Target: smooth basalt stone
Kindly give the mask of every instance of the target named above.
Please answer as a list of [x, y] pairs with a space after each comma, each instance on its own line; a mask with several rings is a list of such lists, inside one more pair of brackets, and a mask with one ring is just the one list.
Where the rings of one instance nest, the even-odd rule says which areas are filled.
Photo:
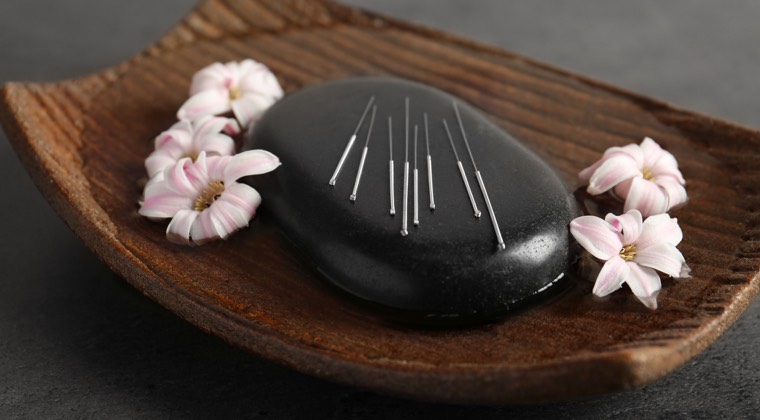
[[[284, 164], [274, 172], [249, 180], [264, 196], [264, 209], [310, 264], [331, 283], [358, 297], [402, 315], [411, 321], [451, 324], [492, 320], [552, 287], [566, 276], [578, 253], [568, 233], [568, 223], [578, 212], [575, 200], [548, 165], [472, 107], [457, 99], [476, 164], [486, 185], [507, 248], [499, 251], [495, 234], [452, 108], [453, 96], [432, 87], [400, 79], [384, 78], [357, 78], [324, 83], [289, 94], [270, 109], [256, 125], [245, 147], [267, 149], [278, 156]], [[356, 202], [349, 201], [369, 124], [368, 114], [334, 187], [327, 184], [371, 95], [376, 95], [377, 113]], [[410, 171], [408, 236], [401, 235], [405, 143], [404, 98], [410, 97], [409, 151]], [[482, 216], [475, 218], [450, 145], [441, 120], [446, 118]], [[414, 228], [412, 221], [414, 150], [413, 137], [414, 125], [419, 125], [418, 152], [420, 225]], [[423, 112], [428, 113], [430, 145], [434, 177], [435, 211], [429, 209]], [[388, 116], [392, 116], [393, 156], [395, 167], [395, 216], [390, 216]]]

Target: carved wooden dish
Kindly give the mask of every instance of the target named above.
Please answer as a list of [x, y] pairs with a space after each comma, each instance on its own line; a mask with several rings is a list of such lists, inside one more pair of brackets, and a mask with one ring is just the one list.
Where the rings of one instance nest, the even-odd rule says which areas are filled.
[[[29, 173], [56, 211], [99, 257], [136, 288], [196, 326], [259, 355], [316, 376], [398, 396], [444, 402], [491, 404], [565, 400], [635, 387], [665, 375], [701, 351], [735, 321], [758, 292], [760, 252], [760, 132], [689, 112], [474, 42], [324, 1], [218, 1], [204, 2], [155, 45], [122, 65], [78, 79], [49, 84], [11, 83], [2, 87], [2, 124]], [[287, 91], [327, 80], [360, 75], [390, 75], [420, 81], [453, 93], [478, 107], [550, 163], [575, 188], [577, 171], [594, 161], [609, 146], [638, 142], [648, 134], [678, 157], [692, 201], [676, 212], [686, 237], [680, 247], [693, 270], [692, 280], [664, 282], [659, 311], [648, 311], [624, 290], [602, 303], [591, 298], [591, 282], [575, 281], [569, 291], [543, 304], [518, 312], [501, 322], [480, 327], [451, 330], [423, 330], [398, 326], [331, 289], [299, 261], [264, 213], [251, 227], [227, 241], [196, 248], [173, 246], [164, 239], [164, 227], [136, 215], [144, 162], [156, 134], [173, 124], [175, 111], [186, 97], [192, 73], [211, 62], [250, 58], [262, 61], [274, 71]]]

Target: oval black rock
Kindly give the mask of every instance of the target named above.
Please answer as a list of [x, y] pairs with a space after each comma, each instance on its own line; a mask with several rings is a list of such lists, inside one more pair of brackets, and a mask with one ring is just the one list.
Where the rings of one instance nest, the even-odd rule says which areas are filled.
[[[485, 184], [507, 248], [499, 251], [493, 227], [454, 113], [453, 96], [432, 87], [404, 80], [387, 78], [355, 78], [325, 83], [290, 94], [273, 106], [256, 125], [245, 147], [272, 151], [284, 164], [272, 173], [249, 180], [264, 196], [264, 209], [313, 266], [333, 284], [355, 296], [407, 316], [410, 321], [457, 324], [492, 320], [550, 287], [566, 276], [579, 251], [571, 242], [567, 225], [578, 213], [574, 198], [547, 164], [473, 108], [457, 99], [472, 152]], [[356, 201], [349, 201], [371, 118], [366, 117], [334, 187], [327, 185], [366, 105], [374, 94], [377, 113]], [[401, 236], [405, 142], [404, 97], [410, 98], [408, 236]], [[475, 217], [450, 144], [441, 121], [446, 119], [482, 217]], [[430, 211], [423, 112], [428, 114], [436, 210]], [[419, 227], [412, 226], [413, 203], [414, 125], [418, 125], [417, 164], [419, 172]], [[390, 216], [388, 116], [392, 117], [396, 215]]]

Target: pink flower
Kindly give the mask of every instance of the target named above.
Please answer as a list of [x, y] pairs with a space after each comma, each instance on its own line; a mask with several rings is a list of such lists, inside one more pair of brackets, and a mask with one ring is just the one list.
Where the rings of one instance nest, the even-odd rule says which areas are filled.
[[233, 139], [221, 131], [235, 136], [240, 130], [238, 123], [233, 119], [208, 116], [192, 122], [185, 120], [175, 123], [170, 129], [159, 134], [155, 140], [155, 150], [146, 159], [145, 164], [148, 174], [152, 178], [161, 173], [166, 167], [171, 166], [181, 159], [187, 157], [194, 159], [202, 152], [212, 155], [224, 156], [233, 154], [235, 146]]
[[276, 169], [280, 164], [279, 159], [271, 153], [261, 150], [253, 150], [240, 153], [234, 156], [208, 156], [202, 151], [194, 162], [189, 158], [180, 159], [175, 165], [166, 168], [161, 179], [146, 186], [139, 214], [154, 219], [171, 219], [166, 232], [167, 238], [172, 242], [189, 245], [193, 244], [200, 245], [220, 238], [224, 239], [237, 230], [248, 225], [261, 201], [259, 193], [248, 185], [236, 182], [241, 177], [266, 173]]
[[638, 209], [644, 217], [662, 213], [687, 201], [687, 194], [684, 187], [685, 181], [672, 154], [664, 150], [651, 138], [646, 137], [640, 145], [631, 144], [623, 147], [614, 147], [607, 149], [601, 159], [579, 173], [580, 179], [589, 182], [587, 190], [589, 194], [598, 195], [614, 188], [614, 193], [625, 201], [624, 211]]
[[675, 247], [681, 242], [683, 235], [676, 219], [666, 214], [661, 214], [649, 217], [642, 224], [642, 215], [638, 210], [634, 209], [620, 216], [609, 214], [603, 219], [593, 216], [582, 216], [570, 222], [570, 231], [577, 241], [593, 256], [605, 262], [596, 280], [593, 290], [594, 294], [601, 297], [608, 295], [627, 283], [637, 298], [650, 309], [657, 309], [657, 296], [661, 287], [660, 278], [655, 269], [673, 277], [689, 277], [690, 268], [686, 265], [682, 253]]
[[194, 75], [190, 91], [191, 97], [182, 105], [177, 114], [178, 119], [195, 119], [205, 115], [220, 115], [231, 111], [243, 128], [247, 128], [269, 107], [276, 101], [283, 96], [283, 91], [277, 79], [271, 71], [263, 64], [247, 58], [241, 62], [215, 63], [204, 68]]

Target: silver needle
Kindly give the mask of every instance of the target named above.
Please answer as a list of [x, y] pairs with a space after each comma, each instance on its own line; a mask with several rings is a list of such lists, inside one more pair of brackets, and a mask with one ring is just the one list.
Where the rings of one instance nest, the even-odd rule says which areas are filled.
[[373, 127], [375, 118], [376, 110], [376, 106], [372, 106], [372, 112], [371, 117], [364, 148], [363, 149], [359, 165], [357, 172], [353, 189], [352, 193], [349, 198], [351, 202], [355, 202], [357, 196], [357, 192], [362, 174], [364, 165], [368, 150], [368, 145]]
[[374, 94], [369, 100], [364, 110], [358, 123], [356, 128], [350, 138], [338, 163], [332, 176], [329, 181], [329, 185], [334, 186], [341, 171], [343, 165], [355, 141], [358, 132], [366, 116], [366, 115], [375, 99]]
[[415, 123], [414, 130], [414, 163], [413, 176], [414, 184], [413, 215], [413, 222], [414, 226], [419, 226], [418, 197], [418, 179], [417, 156], [417, 147], [418, 127]]
[[408, 96], [404, 99], [404, 103], [406, 111], [406, 131], [404, 141], [404, 188], [403, 207], [401, 210], [401, 236], [405, 236], [410, 232], [406, 230], [407, 223], [406, 219], [410, 216], [407, 210], [409, 198], [409, 98]]
[[426, 139], [427, 159], [427, 169], [429, 189], [429, 199], [430, 203], [429, 206], [431, 210], [435, 209], [434, 191], [433, 184], [432, 159], [430, 153], [429, 141], [428, 124], [428, 120], [427, 115], [428, 114], [424, 113], [425, 139]]
[[408, 233], [407, 227], [408, 209], [408, 190], [409, 172], [408, 149], [408, 138], [405, 143], [406, 153], [405, 152], [406, 157], [404, 165], [403, 193], [402, 222], [402, 226], [401, 235], [405, 237]]
[[443, 124], [456, 158], [459, 171], [467, 192], [468, 196], [470, 200], [474, 215], [477, 219], [481, 216], [481, 212], [477, 207], [477, 205], [475, 201], [468, 181], [461, 162], [453, 142], [453, 139], [449, 130], [447, 123], [445, 119], [443, 119]]
[[409, 97], [405, 97], [405, 140], [408, 144], [409, 132]]
[[389, 150], [389, 160], [390, 198], [390, 215], [393, 216], [395, 215], [395, 206], [394, 183], [394, 167], [392, 141], [392, 119], [390, 115], [388, 118], [388, 128]]
[[408, 211], [408, 193], [409, 171], [408, 149], [409, 139], [408, 133], [409, 111], [409, 99], [407, 96], [405, 99], [406, 130], [405, 135], [405, 157], [404, 168], [403, 191], [402, 223], [401, 235], [405, 237], [408, 233], [407, 227]]
[[477, 179], [482, 193], [484, 197], [492, 224], [494, 230], [497, 238], [498, 248], [501, 250], [505, 249], [505, 244], [503, 240], [497, 220], [484, 183], [480, 172], [477, 168], [468, 141], [457, 105], [455, 100], [453, 104], [456, 115], [461, 131], [467, 150], [470, 156], [475, 173]]

